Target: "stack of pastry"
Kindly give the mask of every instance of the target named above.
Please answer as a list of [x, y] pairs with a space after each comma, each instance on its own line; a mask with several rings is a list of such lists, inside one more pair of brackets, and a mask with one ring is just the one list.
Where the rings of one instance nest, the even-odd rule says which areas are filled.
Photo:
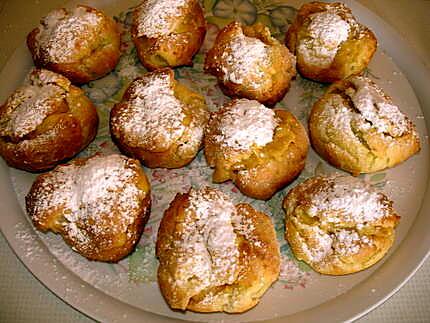
[[[117, 154], [76, 159], [38, 176], [26, 198], [27, 211], [37, 229], [58, 233], [76, 251], [90, 260], [116, 262], [131, 253], [138, 242], [150, 213], [150, 184], [140, 164], [153, 168], [178, 168], [190, 164], [202, 147], [209, 167], [214, 168], [212, 180], [216, 184], [231, 180], [243, 194], [256, 199], [267, 200], [294, 180], [304, 168], [309, 147], [307, 132], [294, 115], [284, 109], [269, 109], [286, 95], [297, 69], [302, 76], [320, 82], [334, 82], [313, 107], [308, 121], [313, 148], [328, 162], [355, 175], [392, 167], [414, 155], [420, 150], [419, 136], [413, 124], [375, 83], [360, 74], [367, 66], [378, 46], [374, 34], [357, 20], [346, 6], [340, 3], [311, 2], [302, 6], [286, 35], [286, 46], [272, 37], [268, 28], [259, 22], [249, 27], [234, 21], [223, 28], [206, 56], [203, 71], [215, 75], [221, 90], [233, 99], [209, 115], [204, 97], [175, 80], [173, 68], [190, 64], [203, 43], [206, 27], [203, 11], [197, 0], [145, 0], [134, 9], [131, 31], [139, 59], [150, 72], [135, 79], [126, 90], [121, 101], [112, 108], [109, 123], [113, 141], [127, 157]], [[95, 137], [98, 123], [97, 110], [81, 89], [75, 86], [101, 77], [113, 70], [120, 57], [120, 33], [116, 22], [97, 9], [85, 6], [54, 10], [28, 35], [27, 42], [36, 66], [22, 87], [16, 90], [0, 108], [0, 153], [10, 166], [33, 172], [49, 170], [83, 150]], [[240, 313], [254, 307], [279, 274], [280, 252], [271, 218], [246, 204], [234, 205], [229, 196], [214, 188], [200, 187], [176, 195], [161, 220], [156, 245], [159, 287], [168, 304], [174, 309], [210, 312]], [[306, 262], [317, 272], [332, 275], [349, 274], [369, 267], [381, 259], [394, 242], [395, 228], [399, 220], [388, 197], [361, 180], [348, 175], [312, 177], [290, 190], [284, 201], [286, 238], [297, 258]]]

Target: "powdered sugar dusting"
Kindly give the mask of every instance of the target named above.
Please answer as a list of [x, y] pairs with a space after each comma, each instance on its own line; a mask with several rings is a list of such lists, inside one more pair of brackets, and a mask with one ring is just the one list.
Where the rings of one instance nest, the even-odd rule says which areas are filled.
[[369, 79], [361, 76], [355, 76], [348, 79], [352, 85], [346, 88], [344, 92], [351, 100], [347, 100], [339, 94], [331, 93], [326, 100], [326, 107], [321, 113], [321, 119], [323, 123], [329, 126], [336, 131], [341, 131], [343, 135], [351, 139], [355, 138], [356, 144], [361, 144], [360, 140], [353, 128], [357, 129], [364, 132], [373, 131], [382, 135], [381, 138], [389, 143], [395, 138], [404, 135], [414, 130], [412, 124], [409, 120], [392, 102], [378, 86]]
[[130, 86], [131, 93], [130, 98], [122, 107], [117, 115], [111, 122], [122, 130], [119, 130], [125, 134], [125, 140], [132, 142], [139, 142], [139, 144], [144, 145], [149, 149], [166, 149], [183, 135], [185, 128], [182, 122], [185, 116], [183, 112], [182, 103], [176, 98], [172, 87], [173, 77], [168, 71], [156, 72], [147, 74], [140, 78], [135, 80]]
[[[245, 214], [238, 214], [232, 219], [235, 230], [236, 230], [248, 240], [253, 240], [254, 236], [253, 231], [254, 233], [255, 227], [251, 219], [246, 215], [248, 215], [246, 212]], [[242, 213], [244, 212], [244, 209], [242, 209]]]
[[357, 224], [363, 224], [377, 221], [385, 216], [389, 216], [390, 212], [387, 199], [379, 192], [367, 183], [359, 179], [349, 176], [337, 175], [333, 175], [328, 177], [323, 178], [319, 190], [313, 194], [308, 196], [310, 203], [309, 214], [312, 216], [318, 216], [321, 221], [325, 221], [331, 223], [337, 223], [341, 221]]
[[355, 89], [349, 88], [347, 89], [346, 94], [350, 96], [355, 107], [366, 121], [370, 123], [379, 133], [387, 133], [393, 136], [400, 136], [407, 132], [409, 123], [405, 115], [401, 112], [397, 106], [392, 104], [391, 100], [384, 94], [383, 90], [369, 79], [361, 76], [355, 76], [348, 79], [355, 87]]
[[278, 124], [274, 111], [254, 100], [241, 99], [235, 101], [221, 116], [219, 127], [220, 133], [216, 139], [220, 144], [237, 150], [249, 150], [253, 145], [260, 146], [264, 146], [272, 141], [275, 129]]
[[241, 207], [236, 214], [232, 219], [235, 231], [239, 234], [243, 236], [247, 241], [255, 247], [260, 248], [264, 248], [264, 243], [255, 232], [256, 228], [252, 219], [252, 215], [249, 212], [247, 208]]
[[298, 50], [303, 56], [305, 63], [323, 68], [326, 68], [330, 66], [336, 54], [341, 43], [348, 39], [350, 27], [347, 21], [346, 21], [334, 11], [329, 10], [310, 15], [311, 22], [308, 27], [309, 36], [300, 41], [298, 46]]
[[260, 84], [262, 83], [252, 82], [250, 76], [254, 76], [259, 79], [263, 78], [265, 74], [263, 71], [268, 64], [268, 48], [261, 40], [244, 35], [241, 28], [237, 28], [238, 32], [230, 40], [222, 54], [221, 65], [221, 69], [224, 74], [224, 81], [229, 81], [236, 84], [241, 84], [246, 83], [255, 88], [262, 85]]
[[302, 244], [303, 251], [309, 259], [313, 262], [320, 262], [329, 255], [332, 254], [332, 247], [333, 241], [329, 234], [325, 232], [318, 227], [308, 227], [307, 229], [310, 233], [307, 241]]
[[364, 235], [360, 236], [355, 230], [345, 230], [343, 229], [332, 234], [333, 241], [333, 247], [337, 253], [343, 256], [348, 256], [356, 254], [360, 251], [363, 245], [370, 245], [371, 241], [368, 236]]
[[333, 126], [333, 128], [343, 132], [346, 136], [351, 137], [355, 136], [351, 128], [351, 123], [355, 116], [354, 112], [351, 108], [347, 106], [343, 99], [340, 95], [335, 94], [330, 96], [327, 101], [327, 106], [331, 107], [323, 110], [321, 115], [321, 119]]
[[8, 136], [13, 140], [20, 139], [35, 130], [44, 120], [48, 116], [54, 113], [61, 108], [60, 105], [67, 95], [70, 83], [65, 77], [47, 70], [35, 70], [30, 73], [26, 84], [17, 90], [10, 96], [5, 105], [0, 112], [0, 136]]
[[[292, 238], [294, 243], [293, 247], [298, 248], [300, 258], [322, 270], [321, 272], [330, 272], [334, 268], [349, 267], [352, 261], [342, 257], [354, 257], [365, 249], [366, 253], [379, 252], [373, 248], [368, 248], [375, 244], [375, 236], [381, 236], [381, 232], [388, 237], [393, 227], [389, 227], [385, 224], [395, 225], [397, 218], [392, 208], [392, 203], [383, 193], [379, 192], [363, 180], [347, 175], [333, 174], [326, 176], [317, 176], [305, 181], [292, 190], [285, 201], [284, 205], [287, 215], [286, 229], [297, 228], [291, 232], [286, 233], [288, 239]], [[387, 233], [383, 232], [387, 227]], [[385, 229], [380, 231], [380, 227]]]
[[189, 0], [144, 0], [143, 2], [136, 10], [135, 24], [137, 25], [137, 37], [145, 36], [150, 38], [154, 38], [169, 34], [174, 26], [175, 22], [175, 18], [181, 15], [184, 7], [188, 5], [191, 1]]
[[179, 272], [178, 275], [184, 279], [189, 279], [196, 276], [199, 281], [199, 288], [203, 289], [210, 285], [220, 285], [233, 283], [237, 277], [238, 261], [239, 254], [232, 219], [236, 214], [236, 208], [225, 194], [217, 190], [205, 187], [201, 189], [191, 189], [189, 195], [189, 205], [185, 211], [184, 230], [180, 241], [176, 241], [177, 247], [180, 251], [180, 255], [177, 261], [182, 265], [178, 267]]
[[[96, 34], [99, 23], [101, 22], [102, 16], [81, 6], [78, 6], [71, 10], [61, 9], [57, 9], [50, 12], [41, 22], [37, 36], [37, 54], [40, 55], [42, 50], [45, 52], [49, 60], [55, 63], [66, 63], [70, 62], [72, 56], [75, 55], [84, 48], [91, 47], [93, 38], [87, 33]], [[87, 34], [87, 38], [82, 36]]]
[[66, 221], [62, 224], [63, 228], [69, 239], [75, 242], [79, 249], [85, 249], [92, 236], [98, 236], [106, 234], [127, 232], [127, 227], [134, 222], [136, 215], [133, 210], [139, 210], [140, 201], [145, 197], [146, 193], [139, 189], [133, 181], [136, 175], [136, 171], [130, 167], [130, 159], [117, 154], [108, 156], [96, 156], [89, 159], [81, 166], [73, 164], [60, 166], [53, 171], [44, 175], [43, 180], [30, 197], [34, 202], [33, 209], [31, 213], [35, 221], [42, 221], [40, 217], [52, 211], [63, 209], [62, 213]]

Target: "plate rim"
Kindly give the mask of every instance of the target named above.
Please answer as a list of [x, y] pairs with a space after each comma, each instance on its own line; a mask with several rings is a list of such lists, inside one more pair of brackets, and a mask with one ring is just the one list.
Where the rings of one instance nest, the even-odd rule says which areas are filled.
[[[11, 197], [11, 203], [5, 205], [2, 213], [7, 215], [0, 223], [0, 229], [8, 244], [16, 256], [32, 275], [59, 298], [78, 311], [91, 318], [102, 321], [123, 320], [140, 321], [144, 318], [149, 319], [153, 322], [170, 322], [176, 319], [144, 311], [110, 296], [82, 280], [61, 263], [57, 261], [43, 243], [36, 238], [40, 248], [40, 257], [47, 261], [43, 266], [39, 264], [35, 267], [31, 260], [18, 252], [21, 241], [15, 236], [18, 232], [17, 224], [24, 225], [33, 237], [37, 237], [36, 233], [19, 205], [12, 187], [7, 166], [1, 160], [1, 168], [6, 171], [0, 171], [0, 177], [5, 184], [0, 186], [0, 195], [6, 197]], [[430, 193], [428, 182], [420, 210], [417, 214], [406, 236], [392, 255], [368, 278], [344, 294], [317, 306], [294, 314], [269, 320], [266, 322], [283, 322], [287, 317], [290, 322], [320, 320], [323, 316], [334, 320], [351, 321], [356, 320], [380, 305], [397, 292], [415, 273], [429, 256], [430, 252], [430, 235], [421, 234], [418, 245], [416, 235], [412, 235], [410, 231], [416, 231], [423, 227], [420, 223], [425, 221], [426, 213], [430, 212]], [[425, 115], [426, 127], [430, 129], [430, 113], [425, 108], [430, 106], [430, 93], [426, 92], [423, 80], [430, 81], [430, 72], [419, 57], [404, 38], [392, 27], [376, 14], [354, 0], [343, 0], [359, 19], [374, 31], [379, 30], [383, 31], [383, 36], [377, 38], [381, 46], [394, 60], [401, 69], [411, 85]], [[88, 298], [83, 302], [76, 298], [71, 296], [52, 278], [52, 274], [45, 267], [54, 268], [59, 279], [64, 276], [78, 287], [83, 286], [91, 289], [91, 298], [108, 306], [103, 309], [104, 313], [95, 312]], [[354, 305], [354, 309], [348, 308], [348, 315], [332, 310], [336, 307], [354, 297], [355, 293], [364, 296], [363, 290], [372, 290], [368, 287], [378, 276], [393, 275], [393, 268], [398, 270], [390, 284], [386, 284], [376, 293], [367, 296], [359, 305]], [[19, 55], [25, 55], [26, 47], [23, 43], [13, 53], [0, 73], [0, 77], [8, 75], [13, 65], [13, 58]], [[421, 248], [414, 249], [414, 257], [417, 261], [409, 261], [407, 268], [396, 267], [401, 254], [408, 254], [408, 248], [411, 244]], [[118, 310], [115, 306], [124, 306], [125, 310]], [[122, 311], [127, 311], [127, 317], [123, 317]], [[21, 211], [16, 214], [16, 207]]]

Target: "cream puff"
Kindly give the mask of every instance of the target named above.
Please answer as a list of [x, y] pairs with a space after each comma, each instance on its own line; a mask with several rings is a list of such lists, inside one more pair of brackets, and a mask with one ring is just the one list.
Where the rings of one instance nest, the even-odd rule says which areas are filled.
[[297, 119], [288, 111], [279, 109], [272, 110], [256, 101], [244, 99], [236, 99], [227, 104], [212, 115], [207, 128], [204, 140], [206, 161], [210, 167], [214, 168], [213, 181], [219, 183], [232, 180], [242, 193], [251, 197], [265, 200], [271, 198], [276, 192], [284, 187], [296, 178], [304, 168], [308, 150], [309, 143], [305, 129]]
[[36, 66], [48, 69], [64, 75], [74, 83], [80, 84], [89, 82], [105, 75], [115, 68], [119, 60], [120, 54], [120, 32], [115, 21], [97, 9], [81, 5], [68, 9], [55, 9], [42, 19], [40, 25], [31, 31], [27, 38], [27, 44]]
[[361, 72], [367, 67], [377, 47], [377, 39], [371, 30], [358, 22], [352, 14], [351, 10], [342, 3], [309, 2], [303, 5], [300, 9], [294, 21], [289, 28], [286, 35], [286, 43], [291, 52], [297, 56], [297, 70], [305, 77], [317, 81], [330, 83]]
[[241, 313], [255, 306], [266, 291], [279, 276], [280, 264], [280, 252], [273, 224], [267, 215], [257, 211], [247, 204], [234, 205], [228, 196], [214, 188], [205, 187], [198, 189], [191, 188], [189, 192], [176, 196], [165, 213], [160, 225], [157, 238], [156, 253], [159, 260], [158, 281], [161, 291], [171, 309], [188, 310], [199, 312], [214, 312]]
[[132, 252], [142, 233], [145, 224], [149, 217], [151, 200], [150, 191], [150, 185], [138, 161], [116, 154], [106, 156], [97, 155], [84, 159], [76, 159], [68, 164], [59, 166], [52, 171], [38, 176], [26, 198], [26, 206], [28, 214], [36, 228], [44, 232], [51, 231], [61, 235], [65, 241], [74, 250], [83, 256], [91, 260], [111, 262], [117, 262]]
[[293, 188], [286, 197], [283, 204], [286, 214], [285, 220], [286, 228], [285, 236], [292, 250], [297, 258], [307, 263], [315, 270], [320, 273], [330, 275], [343, 275], [363, 270], [373, 265], [383, 257], [393, 244], [395, 236], [395, 230], [400, 218], [392, 208], [392, 202], [383, 194], [364, 181], [348, 175], [331, 175], [329, 176], [319, 176], [311, 178]]
[[98, 117], [96, 108], [81, 89], [72, 85], [68, 79], [61, 75], [44, 69], [33, 69], [22, 86], [14, 92], [0, 108], [0, 154], [5, 160], [9, 166], [29, 171], [42, 171], [52, 168], [63, 160], [71, 158], [85, 148], [95, 137], [98, 125]]

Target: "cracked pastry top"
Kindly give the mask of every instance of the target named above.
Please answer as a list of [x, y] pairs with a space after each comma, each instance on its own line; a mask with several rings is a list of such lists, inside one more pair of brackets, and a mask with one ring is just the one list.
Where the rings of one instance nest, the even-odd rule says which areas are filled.
[[377, 41], [371, 30], [359, 23], [352, 14], [351, 10], [342, 3], [309, 2], [301, 7], [294, 21], [287, 31], [286, 38], [286, 43], [291, 52], [297, 56], [297, 68], [301, 75], [312, 80], [329, 83], [346, 78], [351, 75], [358, 74], [364, 70], [369, 63], [377, 47]]
[[205, 150], [205, 155], [208, 165], [214, 169], [213, 182], [220, 183], [231, 179], [243, 194], [259, 199], [268, 199], [298, 176], [304, 167], [309, 145], [306, 131], [299, 121], [288, 111], [279, 109], [272, 110], [254, 100], [240, 99], [235, 99], [224, 106], [218, 111], [212, 114], [206, 131], [204, 140]]
[[323, 158], [333, 165], [355, 175], [379, 171], [386, 168], [392, 167], [406, 160], [420, 150], [419, 136], [413, 123], [399, 109], [380, 87], [368, 78], [361, 76], [353, 76], [345, 80], [332, 84], [324, 95], [314, 105], [310, 115], [309, 126], [311, 141], [314, 148]]
[[50, 169], [65, 159], [71, 158], [86, 147], [94, 138], [97, 132], [98, 118], [95, 107], [80, 88], [73, 86], [68, 79], [61, 75], [44, 69], [34, 69], [29, 74], [24, 84], [13, 93], [0, 108], [0, 154], [10, 166], [29, 171], [40, 171]]
[[271, 36], [269, 29], [261, 23], [257, 23], [251, 26], [244, 26], [237, 22], [232, 22], [220, 31], [212, 48], [207, 53], [204, 67], [205, 71], [217, 77], [218, 83], [225, 94], [232, 97], [253, 99], [267, 105], [273, 105], [282, 99], [290, 87], [291, 79], [296, 76], [295, 63], [295, 58], [284, 45]]
[[286, 230], [285, 237], [292, 249], [297, 259], [304, 261], [319, 273], [331, 275], [341, 275], [348, 274], [363, 270], [378, 262], [387, 252], [394, 242], [395, 228], [400, 218], [392, 208], [392, 202], [382, 193], [377, 191], [369, 184], [355, 177], [337, 174], [328, 176], [319, 176], [308, 179], [291, 190], [284, 200], [283, 206], [286, 213]]
[[27, 37], [27, 44], [36, 66], [48, 69], [64, 75], [73, 83], [82, 84], [101, 77], [105, 75], [115, 68], [120, 56], [120, 33], [115, 21], [99, 10], [86, 6], [78, 5], [71, 9], [55, 9], [42, 19], [39, 26], [32, 30]]
[[115, 262], [126, 256], [133, 250], [141, 235], [145, 224], [149, 216], [151, 199], [150, 194], [150, 185], [138, 161], [118, 154], [105, 156], [97, 155], [84, 159], [75, 159], [71, 163], [59, 166], [52, 171], [38, 176], [26, 198], [26, 206], [28, 214], [36, 228], [44, 232], [51, 231], [61, 235], [65, 241], [74, 250], [83, 256], [91, 260]]
[[178, 168], [184, 166], [193, 160], [202, 145], [204, 131], [209, 117], [204, 97], [181, 84], [174, 79], [174, 71], [168, 68], [164, 68], [146, 74], [134, 80], [127, 89], [120, 103], [116, 104], [111, 111], [110, 118], [110, 127], [113, 140], [124, 153], [140, 160], [148, 167]]
[[254, 209], [247, 203], [234, 205], [228, 196], [215, 188], [203, 187], [198, 189], [193, 187], [186, 194], [177, 194], [164, 215], [159, 228], [156, 247], [156, 254], [159, 259], [158, 282], [162, 293], [171, 308], [199, 312], [214, 312], [241, 313], [255, 306], [268, 288], [278, 279], [280, 267], [280, 252], [274, 228], [269, 216]]
[[131, 31], [133, 41], [136, 47], [138, 56], [143, 65], [149, 70], [153, 70], [164, 67], [173, 67], [185, 65], [192, 65], [192, 58], [199, 50], [203, 43], [206, 32], [206, 24], [203, 11], [198, 0], [144, 0], [133, 12], [133, 18]]

